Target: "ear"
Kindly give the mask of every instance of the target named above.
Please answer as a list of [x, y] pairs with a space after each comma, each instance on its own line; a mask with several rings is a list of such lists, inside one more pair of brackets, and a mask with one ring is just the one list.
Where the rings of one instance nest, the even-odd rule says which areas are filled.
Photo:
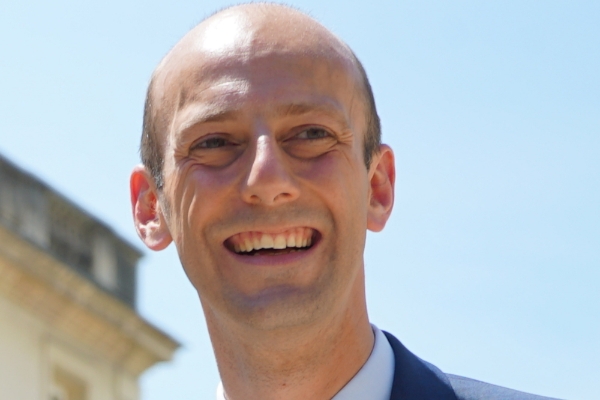
[[369, 206], [367, 218], [367, 228], [374, 232], [379, 232], [384, 228], [393, 208], [394, 198], [395, 170], [394, 154], [391, 148], [386, 145], [381, 145], [379, 153], [374, 155], [370, 169], [369, 174], [370, 187]]
[[171, 243], [172, 239], [162, 210], [158, 198], [158, 192], [153, 179], [143, 165], [137, 165], [132, 172], [130, 180], [130, 194], [135, 227], [138, 234], [147, 247], [156, 251], [164, 249]]

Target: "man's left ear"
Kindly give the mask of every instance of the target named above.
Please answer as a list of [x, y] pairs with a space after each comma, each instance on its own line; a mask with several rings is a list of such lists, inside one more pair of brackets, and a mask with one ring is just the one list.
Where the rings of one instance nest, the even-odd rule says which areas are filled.
[[367, 220], [367, 229], [375, 232], [379, 232], [384, 228], [393, 208], [394, 198], [395, 170], [395, 164], [393, 150], [387, 145], [381, 145], [378, 153], [374, 155], [369, 172], [370, 193]]

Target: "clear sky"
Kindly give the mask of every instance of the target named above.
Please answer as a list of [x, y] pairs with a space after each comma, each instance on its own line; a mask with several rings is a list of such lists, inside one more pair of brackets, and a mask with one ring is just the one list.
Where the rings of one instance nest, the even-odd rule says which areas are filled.
[[[446, 371], [534, 393], [572, 399], [600, 399], [600, 49], [600, 1], [339, 1], [293, 0], [289, 3], [311, 14], [349, 43], [364, 63], [371, 80], [382, 121], [384, 140], [395, 149], [397, 160], [397, 197], [393, 215], [384, 233], [369, 235], [366, 253], [367, 292], [371, 321], [393, 333], [412, 351]], [[172, 45], [204, 16], [230, 3], [222, 1], [146, 1], [4, 0], [0, 5], [0, 153], [42, 178], [142, 248], [131, 223], [128, 189], [128, 173], [136, 163], [145, 91], [152, 70]], [[153, 368], [142, 379], [143, 400], [212, 399], [219, 378], [197, 296], [182, 271], [172, 247], [160, 254], [147, 251], [139, 270], [139, 308], [142, 314], [185, 344], [172, 362]]]

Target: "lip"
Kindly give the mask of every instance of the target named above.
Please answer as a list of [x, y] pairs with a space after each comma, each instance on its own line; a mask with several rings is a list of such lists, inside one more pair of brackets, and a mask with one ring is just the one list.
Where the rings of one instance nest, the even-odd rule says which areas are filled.
[[251, 227], [246, 230], [242, 230], [234, 232], [227, 237], [225, 241], [237, 234], [243, 233], [254, 232], [265, 233], [273, 235], [279, 234], [292, 229], [301, 228], [308, 228], [316, 232], [316, 233], [320, 233], [318, 229], [308, 225], [297, 224], [297, 225], [282, 226], [276, 227]]
[[[320, 246], [322, 239], [322, 235], [318, 230], [311, 228], [314, 232], [312, 245], [304, 250], [294, 251], [276, 255], [245, 255], [239, 254], [229, 249], [225, 244], [227, 240], [223, 241], [222, 244], [226, 254], [231, 257], [237, 262], [250, 265], [257, 266], [273, 267], [296, 263], [314, 254]], [[287, 229], [270, 230], [266, 229], [264, 230], [256, 230], [264, 233], [275, 234], [285, 231]]]

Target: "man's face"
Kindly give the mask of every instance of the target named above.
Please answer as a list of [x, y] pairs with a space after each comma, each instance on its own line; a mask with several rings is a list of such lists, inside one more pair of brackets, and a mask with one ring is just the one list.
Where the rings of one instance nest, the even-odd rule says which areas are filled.
[[346, 304], [363, 290], [363, 253], [371, 199], [370, 181], [376, 166], [367, 171], [363, 155], [365, 110], [354, 65], [337, 54], [323, 54], [275, 44], [259, 35], [236, 38], [211, 34], [209, 26], [189, 53], [166, 68], [161, 97], [174, 106], [164, 147], [164, 188], [160, 197], [168, 232], [175, 243], [184, 269], [200, 296], [207, 318], [231, 319], [263, 330], [305, 323]]

